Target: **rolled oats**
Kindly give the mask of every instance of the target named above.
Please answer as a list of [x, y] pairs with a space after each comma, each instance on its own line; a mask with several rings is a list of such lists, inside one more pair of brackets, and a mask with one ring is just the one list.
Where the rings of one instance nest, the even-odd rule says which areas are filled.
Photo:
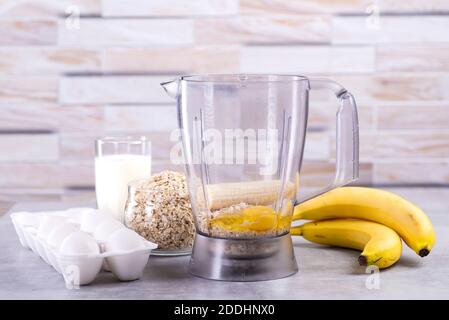
[[130, 194], [128, 198], [125, 215], [125, 221], [126, 225], [134, 230], [142, 236], [150, 241], [157, 243], [159, 249], [183, 249], [192, 247], [195, 234], [195, 229], [190, 200], [187, 187], [185, 174], [172, 171], [163, 171], [145, 180], [140, 181], [130, 188]]

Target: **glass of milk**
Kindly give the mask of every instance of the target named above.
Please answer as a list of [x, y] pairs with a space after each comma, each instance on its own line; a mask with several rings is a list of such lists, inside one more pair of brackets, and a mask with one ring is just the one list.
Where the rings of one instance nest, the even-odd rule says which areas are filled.
[[95, 149], [96, 149], [95, 166], [95, 184], [97, 203], [99, 209], [109, 213], [119, 221], [123, 222], [129, 182], [150, 177], [151, 173], [151, 142], [144, 137], [105, 137], [96, 140]]

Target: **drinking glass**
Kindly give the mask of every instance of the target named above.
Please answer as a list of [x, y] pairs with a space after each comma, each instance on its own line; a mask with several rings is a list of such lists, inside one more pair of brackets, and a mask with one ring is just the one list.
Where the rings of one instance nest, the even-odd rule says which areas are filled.
[[148, 178], [151, 174], [151, 142], [145, 137], [139, 137], [128, 136], [124, 137], [105, 137], [96, 140], [95, 145], [96, 154], [95, 161], [95, 184], [97, 203], [99, 209], [110, 214], [122, 223], [124, 220], [124, 211], [127, 198], [128, 189], [128, 183], [134, 180]]

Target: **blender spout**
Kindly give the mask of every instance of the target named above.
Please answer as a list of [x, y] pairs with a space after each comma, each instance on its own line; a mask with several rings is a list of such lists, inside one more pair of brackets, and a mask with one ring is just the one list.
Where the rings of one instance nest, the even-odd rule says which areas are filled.
[[179, 90], [180, 78], [169, 81], [163, 82], [162, 81], [161, 85], [169, 96], [173, 98], [177, 98], [179, 94]]

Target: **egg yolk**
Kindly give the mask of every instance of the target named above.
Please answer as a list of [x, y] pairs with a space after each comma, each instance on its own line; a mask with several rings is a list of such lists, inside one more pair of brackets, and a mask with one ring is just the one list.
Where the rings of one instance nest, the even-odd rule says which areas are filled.
[[275, 229], [285, 229], [291, 222], [291, 215], [281, 216], [272, 208], [265, 206], [251, 206], [240, 211], [240, 212], [232, 214], [220, 215], [211, 220], [211, 225], [217, 227], [228, 230], [240, 232], [249, 231], [254, 231], [258, 232], [267, 231]]

